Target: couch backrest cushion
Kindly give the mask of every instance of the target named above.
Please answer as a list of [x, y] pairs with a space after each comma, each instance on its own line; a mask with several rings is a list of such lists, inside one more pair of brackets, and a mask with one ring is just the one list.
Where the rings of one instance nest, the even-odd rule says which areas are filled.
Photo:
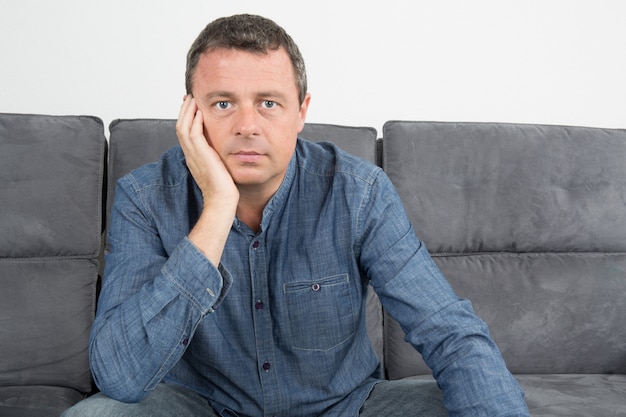
[[[473, 301], [476, 311], [489, 325], [510, 369], [517, 373], [626, 373], [624, 356], [626, 304], [623, 300], [626, 288], [626, 130], [511, 124], [400, 122], [393, 121], [385, 124], [383, 132], [383, 166], [400, 194], [415, 229], [458, 294]], [[390, 377], [426, 372], [420, 359], [402, 340], [402, 332], [394, 322], [386, 330], [386, 362]]]
[[357, 127], [315, 123], [306, 123], [302, 131], [299, 136], [305, 139], [316, 142], [320, 142], [324, 141], [331, 142], [348, 152], [372, 163], [376, 164], [377, 160], [377, 133], [375, 129], [370, 127]]
[[[176, 121], [171, 119], [126, 119], [113, 121], [110, 126], [110, 152], [107, 213], [109, 213], [114, 199], [115, 185], [118, 179], [141, 165], [158, 160], [160, 155], [166, 150], [178, 144], [175, 129]], [[299, 136], [312, 141], [326, 141], [333, 142], [344, 150], [373, 163], [377, 162], [377, 133], [375, 129], [370, 127], [357, 127], [323, 124], [307, 123]], [[370, 291], [367, 306], [367, 316], [369, 333], [376, 351], [382, 361], [382, 312], [378, 299], [372, 290]]]
[[178, 143], [175, 131], [176, 121], [171, 119], [119, 119], [113, 121], [110, 125], [108, 178], [107, 183], [107, 199], [106, 220], [107, 228], [112, 205], [114, 200], [114, 194], [117, 180], [142, 165], [158, 160], [161, 154]]
[[96, 287], [102, 226], [102, 201], [106, 154], [106, 143], [102, 121], [94, 117], [0, 114], [0, 289], [0, 386], [21, 385], [54, 385], [73, 388], [86, 392], [92, 388], [87, 358], [88, 339], [96, 303]]

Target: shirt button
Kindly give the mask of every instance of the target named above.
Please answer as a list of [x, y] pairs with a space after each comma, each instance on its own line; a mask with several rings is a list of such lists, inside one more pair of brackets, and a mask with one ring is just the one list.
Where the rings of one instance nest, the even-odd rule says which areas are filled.
[[257, 240], [255, 241], [254, 242], [252, 246], [255, 250], [256, 249], [259, 247], [259, 241]]
[[262, 367], [266, 372], [270, 372], [269, 371], [271, 367], [270, 363], [268, 362], [264, 362], [262, 366]]
[[260, 310], [263, 309], [264, 305], [262, 301], [260, 300], [258, 300], [255, 304], [255, 308], [256, 310]]
[[311, 286], [311, 289], [316, 292], [320, 290], [321, 288], [320, 284], [316, 283]]

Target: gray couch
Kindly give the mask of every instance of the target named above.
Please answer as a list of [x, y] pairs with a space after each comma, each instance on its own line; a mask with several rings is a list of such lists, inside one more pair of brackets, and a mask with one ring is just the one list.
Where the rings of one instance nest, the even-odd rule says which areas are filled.
[[92, 117], [57, 117], [1, 114], [0, 119], [0, 417], [54, 416], [93, 389], [87, 359], [87, 347], [90, 328], [94, 316], [98, 275], [98, 256], [101, 248], [103, 190], [106, 156], [106, 142], [102, 121]]
[[[459, 295], [471, 300], [477, 312], [489, 325], [509, 367], [524, 387], [532, 416], [626, 416], [626, 226], [626, 130], [574, 127], [478, 123], [389, 122], [384, 125], [381, 140], [374, 129], [308, 123], [301, 136], [313, 140], [331, 140], [350, 152], [381, 165], [396, 186], [417, 232]], [[98, 118], [0, 114], [0, 416], [54, 416], [93, 390], [87, 362], [88, 335], [95, 308], [102, 234], [113, 197], [115, 181], [133, 168], [156, 159], [165, 149], [176, 145], [173, 120], [118, 120], [111, 123], [108, 152], [102, 123]], [[385, 378], [429, 378], [429, 371], [416, 351], [404, 342], [402, 329], [387, 315], [372, 292], [368, 301], [369, 334], [384, 366]]]

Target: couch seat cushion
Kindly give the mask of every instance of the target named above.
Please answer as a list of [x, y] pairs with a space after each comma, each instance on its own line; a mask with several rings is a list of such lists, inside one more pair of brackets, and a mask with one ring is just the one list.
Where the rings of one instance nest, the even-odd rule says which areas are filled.
[[17, 387], [0, 387], [0, 417], [48, 417], [59, 416], [63, 411], [82, 399], [84, 395], [78, 391], [74, 389], [62, 387], [44, 386], [21, 386]]
[[548, 374], [546, 375], [515, 375], [525, 391], [527, 404], [532, 417], [564, 416], [571, 417], [583, 416], [622, 417], [626, 416], [626, 375], [578, 374]]

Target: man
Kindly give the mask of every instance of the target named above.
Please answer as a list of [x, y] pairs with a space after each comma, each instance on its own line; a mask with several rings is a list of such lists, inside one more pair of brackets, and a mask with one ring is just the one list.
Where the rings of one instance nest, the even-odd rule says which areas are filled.
[[[176, 125], [180, 146], [164, 154], [158, 163], [142, 167], [119, 181], [112, 215], [103, 285], [90, 343], [90, 362], [100, 393], [69, 410], [67, 416], [401, 416], [444, 416], [447, 408], [453, 416], [528, 416], [521, 390], [504, 363], [483, 322], [473, 314], [470, 304], [454, 294], [411, 228], [395, 190], [381, 170], [328, 144], [315, 144], [297, 139], [309, 106], [304, 63], [293, 40], [275, 23], [259, 16], [241, 15], [216, 20], [207, 26], [188, 51], [187, 90]], [[367, 336], [365, 317], [366, 284], [371, 283], [387, 310], [403, 325], [409, 339], [431, 367], [444, 396], [434, 383], [410, 381], [380, 381], [378, 361]]]

